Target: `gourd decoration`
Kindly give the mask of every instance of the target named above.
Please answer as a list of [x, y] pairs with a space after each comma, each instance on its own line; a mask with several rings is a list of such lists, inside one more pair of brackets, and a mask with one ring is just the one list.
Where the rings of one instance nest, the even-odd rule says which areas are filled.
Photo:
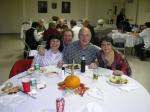
[[78, 76], [74, 75], [74, 60], [73, 62], [72, 69], [71, 70], [71, 74], [65, 78], [64, 82], [67, 88], [72, 89], [74, 89], [80, 86], [80, 80]]

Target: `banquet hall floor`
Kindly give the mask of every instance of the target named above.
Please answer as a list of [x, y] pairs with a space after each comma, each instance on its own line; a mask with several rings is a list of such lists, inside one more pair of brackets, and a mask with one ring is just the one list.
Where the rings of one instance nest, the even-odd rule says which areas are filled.
[[[20, 34], [0, 34], [0, 84], [1, 84], [8, 79], [9, 73], [12, 67], [16, 60], [23, 58], [23, 51], [24, 45], [20, 38]], [[150, 59], [148, 59], [145, 61], [141, 61], [135, 56], [131, 55], [127, 55], [127, 58], [131, 67], [132, 71], [132, 78], [133, 78], [143, 85], [149, 92], [150, 94]]]

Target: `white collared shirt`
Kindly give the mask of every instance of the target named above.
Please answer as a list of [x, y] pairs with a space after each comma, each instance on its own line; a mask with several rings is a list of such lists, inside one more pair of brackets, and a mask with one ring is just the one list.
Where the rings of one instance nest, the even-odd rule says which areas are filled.
[[145, 29], [140, 33], [139, 34], [140, 37], [143, 38], [145, 46], [143, 47], [148, 48], [150, 45], [150, 28], [147, 28]]

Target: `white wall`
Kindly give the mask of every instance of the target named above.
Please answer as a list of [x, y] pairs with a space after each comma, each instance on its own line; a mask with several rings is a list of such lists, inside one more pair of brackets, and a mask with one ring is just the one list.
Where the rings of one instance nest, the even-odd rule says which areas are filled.
[[[77, 20], [77, 19], [84, 18], [88, 18], [91, 23], [95, 25], [98, 19], [101, 18], [105, 19], [106, 21], [108, 18], [108, 17], [107, 13], [109, 9], [112, 9], [114, 13], [114, 6], [117, 5], [118, 7], [118, 9], [117, 14], [120, 10], [119, 9], [124, 6], [125, 0], [47, 0], [48, 2], [48, 13], [38, 13], [37, 5], [38, 1], [37, 3], [38, 0], [1, 0], [0, 3], [0, 15], [1, 13], [0, 22], [0, 33], [19, 33], [20, 31], [21, 24], [23, 21], [27, 21], [30, 17], [33, 20], [37, 21], [40, 18], [44, 18], [48, 23], [48, 19], [49, 21], [53, 15], [65, 18], [69, 21], [70, 20], [73, 18]], [[139, 9], [137, 20], [138, 25], [139, 24], [143, 24], [146, 21], [150, 21], [149, 16], [150, 18], [150, 10], [149, 3], [150, 5], [150, 0], [139, 0]], [[135, 23], [136, 19], [136, 3], [138, 0], [133, 0], [133, 3], [126, 3], [126, 17], [132, 20], [133, 21], [130, 22]], [[67, 14], [62, 14], [61, 11], [61, 2], [63, 1], [67, 1], [71, 2], [71, 13]], [[51, 8], [51, 4], [52, 2], [56, 2], [57, 4], [57, 9], [53, 9]], [[115, 16], [112, 18], [116, 18]]]
[[88, 13], [88, 17], [91, 23], [94, 24], [96, 23], [98, 19], [102, 19], [107, 20], [108, 19], [107, 14], [107, 13], [109, 9], [113, 9], [112, 1], [110, 0], [89, 0], [88, 6], [89, 4], [88, 8], [89, 6]]
[[[38, 13], [38, 9], [37, 4], [38, 4], [38, 0], [1, 0], [0, 3], [0, 15], [1, 13], [0, 22], [0, 33], [15, 33], [20, 32], [21, 23], [28, 20], [30, 18], [34, 21], [36, 21], [41, 18], [43, 18], [48, 22], [51, 18], [51, 17], [55, 15], [61, 17], [66, 18], [69, 22], [69, 20], [74, 19], [72, 18], [79, 20], [77, 19], [84, 18], [85, 16], [85, 0], [47, 0], [48, 2], [48, 13]], [[66, 13], [62, 14], [61, 11], [61, 2], [63, 1], [67, 1], [71, 2], [71, 13]], [[51, 4], [52, 2], [56, 2], [57, 4], [57, 9], [53, 9], [51, 8]]]
[[[129, 18], [131, 20], [130, 23], [142, 25], [140, 24], [143, 24], [148, 21], [150, 22], [150, 0], [133, 0], [133, 2], [131, 3], [126, 3], [126, 14], [127, 18]], [[138, 7], [138, 12], [136, 12], [137, 10]], [[138, 1], [138, 5], [137, 3]]]
[[135, 24], [136, 24], [137, 20], [136, 14], [137, 15], [136, 13], [138, 12], [136, 12], [137, 8], [137, 0], [135, 0], [131, 3], [126, 2], [126, 18], [128, 18], [130, 23]]
[[[73, 19], [71, 18], [78, 19], [83, 18], [85, 15], [85, 0], [69, 0], [68, 1], [71, 2], [71, 13], [61, 13], [61, 1], [65, 1], [67, 1], [67, 0], [63, 0], [59, 1], [61, 0], [48, 0], [48, 13], [38, 13], [37, 8], [37, 0], [26, 0], [26, 17], [23, 19], [26, 20], [30, 18], [32, 18], [32, 20], [38, 20], [39, 18], [43, 18], [47, 21], [51, 19], [52, 16], [56, 16], [60, 17], [65, 18], [68, 20]], [[57, 9], [53, 9], [51, 8], [51, 4], [52, 2], [56, 2], [57, 4]]]
[[0, 3], [0, 33], [16, 33], [20, 31], [20, 26], [22, 18], [22, 0], [1, 0]]
[[[68, 21], [72, 19], [73, 18], [77, 20], [83, 18], [88, 18], [92, 24], [96, 24], [97, 19], [101, 18], [106, 19], [108, 19], [107, 12], [108, 10], [113, 8], [112, 1], [117, 1], [115, 0], [47, 0], [48, 2], [48, 13], [38, 13], [38, 8], [37, 6], [38, 0], [5, 0], [5, 2], [2, 2], [1, 0], [0, 6], [4, 6], [2, 7], [0, 7], [0, 11], [2, 11], [4, 8], [5, 7], [10, 7], [11, 4], [11, 8], [6, 8], [4, 9], [8, 9], [3, 11], [5, 11], [5, 14], [7, 14], [11, 12], [11, 14], [7, 15], [3, 15], [3, 18], [0, 18], [0, 24], [3, 24], [1, 25], [0, 26], [0, 33], [13, 33], [20, 32], [20, 28], [21, 24], [23, 21], [27, 21], [30, 17], [32, 20], [32, 21], [36, 21], [40, 18], [44, 18], [47, 22], [51, 19], [51, 17], [55, 15], [61, 17], [66, 18]], [[63, 1], [67, 1], [71, 2], [71, 13], [67, 14], [62, 14], [61, 11], [61, 2]], [[57, 4], [57, 9], [53, 9], [51, 8], [51, 4], [52, 2], [56, 2]]]
[[150, 0], [139, 0], [139, 10], [137, 22], [139, 24], [144, 24], [146, 22], [150, 22]]

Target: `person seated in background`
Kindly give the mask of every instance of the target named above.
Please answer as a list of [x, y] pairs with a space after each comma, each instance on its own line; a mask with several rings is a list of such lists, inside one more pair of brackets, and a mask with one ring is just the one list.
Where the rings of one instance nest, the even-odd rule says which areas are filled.
[[74, 37], [74, 34], [72, 30], [70, 29], [65, 29], [63, 32], [63, 47], [64, 47], [62, 52], [65, 53], [68, 46], [71, 44]]
[[49, 24], [49, 26], [47, 30], [45, 30], [43, 36], [44, 34], [43, 39], [44, 41], [48, 41], [46, 40], [52, 35], [60, 34], [60, 33], [56, 28], [56, 22], [54, 21], [50, 21]]
[[79, 39], [78, 36], [79, 32], [81, 28], [82, 27], [77, 26], [77, 22], [76, 21], [72, 19], [70, 22], [70, 25], [72, 30], [74, 34], [73, 42], [74, 41], [75, 41]]
[[44, 32], [47, 28], [44, 22], [44, 19], [39, 19], [38, 24], [39, 22], [39, 27], [38, 32]]
[[51, 66], [49, 65], [57, 66], [58, 62], [61, 61], [63, 56], [62, 55], [63, 46], [62, 39], [61, 35], [51, 35], [48, 40], [46, 46], [46, 50], [44, 51], [45, 50], [41, 51], [39, 49], [39, 52], [37, 56], [35, 57], [34, 58], [32, 64], [33, 67], [35, 64], [39, 64], [41, 67], [46, 66]]
[[59, 17], [57, 16], [52, 16], [52, 20], [56, 22], [57, 23], [59, 19]]
[[99, 19], [97, 22], [97, 26], [93, 29], [95, 29], [95, 31], [105, 30], [104, 26], [103, 28], [104, 22], [104, 20], [103, 19]]
[[82, 19], [78, 19], [77, 22], [77, 26], [79, 27], [83, 27], [83, 23], [82, 25], [83, 21]]
[[145, 22], [145, 23], [144, 27], [145, 26], [144, 30], [140, 33], [135, 33], [135, 32], [131, 35], [135, 35], [137, 37], [142, 39], [143, 41], [143, 42], [138, 44], [134, 46], [135, 50], [136, 53], [139, 58], [143, 61], [145, 59], [145, 55], [150, 56], [150, 51], [146, 50], [147, 49], [149, 48], [150, 50], [150, 22]]
[[65, 53], [64, 54], [64, 58], [63, 56], [64, 63], [69, 64], [71, 64], [73, 61], [73, 59], [76, 64], [80, 64], [81, 63], [81, 59], [84, 54], [86, 60], [86, 64], [88, 65], [95, 61], [96, 55], [96, 54], [99, 50], [100, 49], [91, 43], [90, 42], [91, 38], [91, 34], [90, 30], [86, 27], [84, 27], [80, 29], [79, 34], [79, 40], [75, 41], [67, 47], [67, 49]]
[[91, 34], [91, 41], [90, 39], [91, 43], [95, 44], [95, 39], [96, 41], [95, 37], [95, 33], [94, 28], [92, 25], [91, 26], [88, 20], [86, 19], [84, 19], [82, 25], [83, 23], [83, 26], [88, 28], [90, 30]]
[[101, 49], [97, 54], [96, 62], [91, 64], [89, 67], [91, 68], [95, 68], [97, 66], [104, 68], [110, 69], [113, 70], [113, 74], [116, 75], [124, 75], [122, 74], [130, 76], [131, 74], [131, 69], [126, 59], [120, 52], [113, 49], [113, 39], [109, 37], [105, 36], [107, 37], [103, 37], [100, 41], [100, 45]]
[[[27, 43], [31, 50], [36, 50], [38, 45], [39, 45], [42, 40], [43, 35], [38, 33], [38, 31], [37, 31], [39, 27], [39, 26], [38, 22], [33, 22], [31, 28], [28, 30], [26, 32], [25, 42]], [[27, 50], [27, 45], [26, 48]]]
[[56, 27], [58, 31], [63, 32], [63, 30], [68, 28], [67, 24], [66, 26], [65, 23], [65, 22], [63, 18], [59, 19], [58, 23], [59, 22]]
[[124, 25], [124, 30], [127, 32], [131, 32], [132, 27], [131, 29], [131, 27], [128, 19], [125, 19], [124, 23], [123, 21]]

